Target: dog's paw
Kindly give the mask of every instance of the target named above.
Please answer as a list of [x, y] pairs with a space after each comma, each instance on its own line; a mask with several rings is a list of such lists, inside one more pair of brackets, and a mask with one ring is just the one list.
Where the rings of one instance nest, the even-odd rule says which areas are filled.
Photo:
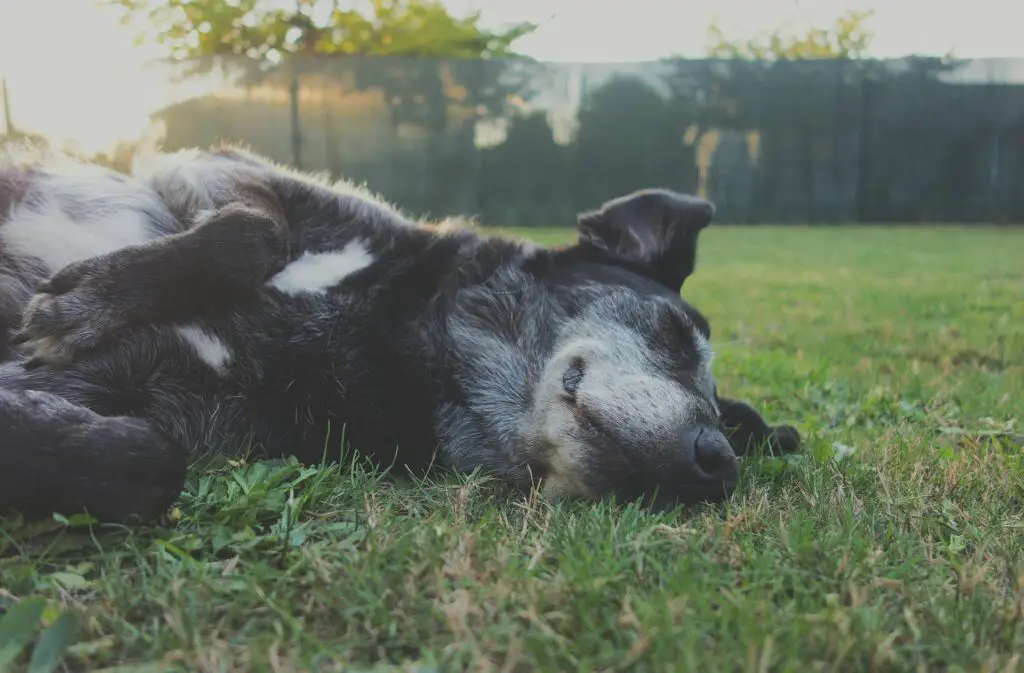
[[12, 337], [11, 342], [29, 358], [25, 366], [30, 369], [42, 365], [60, 366], [68, 363], [78, 354], [96, 347], [102, 340], [126, 327], [124, 307], [118, 305], [116, 298], [102, 289], [101, 268], [84, 263], [69, 266], [40, 286], [39, 291], [30, 301], [23, 314], [21, 327]]
[[796, 453], [800, 452], [802, 448], [802, 439], [798, 430], [791, 426], [785, 425], [773, 426], [769, 441], [769, 448], [774, 455], [782, 455]]

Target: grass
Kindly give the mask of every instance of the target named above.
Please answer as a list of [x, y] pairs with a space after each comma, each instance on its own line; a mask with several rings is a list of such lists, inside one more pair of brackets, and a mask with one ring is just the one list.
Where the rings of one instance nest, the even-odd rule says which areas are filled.
[[[1024, 429], [1016, 426], [1024, 414], [1024, 231], [945, 228], [717, 228], [704, 234], [698, 271], [686, 293], [712, 321], [721, 390], [757, 402], [771, 420], [795, 420], [808, 439], [807, 453], [789, 460], [745, 460], [741, 487], [730, 503], [654, 516], [630, 506], [562, 504], [508, 495], [483, 479], [447, 477], [426, 484], [375, 474], [361, 467], [301, 466], [291, 462], [209, 465], [195, 472], [172, 517], [164, 527], [130, 530], [94, 526], [77, 519], [29, 523], [7, 519], [0, 541], [0, 662], [22, 651], [13, 670], [24, 670], [33, 652], [42, 671], [61, 658], [71, 670], [200, 671], [398, 670], [1011, 671], [1024, 669]], [[565, 239], [569, 231], [528, 232], [545, 243]]]

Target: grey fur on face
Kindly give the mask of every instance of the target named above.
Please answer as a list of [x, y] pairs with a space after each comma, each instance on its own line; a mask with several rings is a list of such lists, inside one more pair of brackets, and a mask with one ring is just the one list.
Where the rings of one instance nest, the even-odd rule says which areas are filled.
[[[504, 476], [523, 483], [542, 478], [545, 490], [552, 494], [590, 498], [616, 491], [631, 495], [640, 488], [685, 486], [686, 468], [695, 458], [686, 436], [688, 427], [716, 428], [719, 422], [709, 344], [680, 305], [662, 296], [647, 296], [634, 290], [595, 283], [550, 286], [528, 283], [520, 271], [507, 270], [492, 277], [486, 285], [459, 294], [448, 323], [453, 346], [450, 367], [457, 372], [463, 403], [442, 406], [436, 419], [446, 461], [465, 470], [504, 466]], [[724, 455], [716, 469], [724, 471], [723, 491], [732, 487], [733, 455]], [[572, 384], [567, 392], [567, 375]]]

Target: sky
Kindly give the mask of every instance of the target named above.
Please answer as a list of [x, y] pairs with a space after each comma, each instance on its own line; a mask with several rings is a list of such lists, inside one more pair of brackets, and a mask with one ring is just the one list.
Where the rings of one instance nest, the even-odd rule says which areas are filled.
[[[446, 0], [454, 14], [481, 8], [487, 21], [496, 25], [524, 20], [542, 22], [542, 28], [515, 45], [521, 51], [540, 60], [564, 62], [632, 62], [652, 60], [671, 55], [702, 56], [706, 47], [706, 27], [715, 15], [732, 34], [744, 36], [775, 27], [788, 18], [798, 20], [829, 19], [850, 7], [875, 7], [873, 56], [883, 57], [923, 54], [941, 55], [953, 50], [958, 57], [993, 57], [1024, 56], [1024, 47], [1017, 22], [1006, 19], [1006, 0], [973, 0], [969, 3], [930, 4], [927, 14], [922, 13], [922, 0], [879, 0], [871, 5], [862, 0], [802, 0], [799, 6], [790, 0]], [[138, 137], [147, 122], [149, 113], [167, 103], [176, 91], [168, 82], [144, 69], [142, 62], [161, 54], [155, 45], [135, 46], [131, 30], [117, 24], [117, 13], [90, 0], [0, 0], [0, 76], [7, 79], [16, 124], [23, 130], [45, 134], [59, 144], [73, 138], [80, 150], [91, 152], [107, 148], [116, 140]]]

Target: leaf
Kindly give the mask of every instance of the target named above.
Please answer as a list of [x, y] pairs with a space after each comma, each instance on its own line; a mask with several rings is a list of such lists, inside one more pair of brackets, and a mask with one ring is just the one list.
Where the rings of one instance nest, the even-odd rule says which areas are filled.
[[89, 526], [99, 523], [97, 519], [85, 513], [79, 513], [67, 518], [67, 525], [72, 527]]
[[65, 612], [42, 633], [32, 655], [29, 666], [28, 673], [50, 673], [55, 670], [62, 660], [69, 646], [73, 644], [77, 628], [77, 620], [71, 612]]
[[298, 547], [302, 545], [307, 538], [307, 534], [304, 528], [298, 527], [291, 530], [289, 534], [289, 544], [294, 547]]
[[92, 583], [81, 574], [70, 572], [63, 572], [59, 571], [49, 575], [49, 579], [55, 582], [68, 591], [78, 590], [87, 588]]
[[160, 547], [170, 555], [186, 563], [193, 563], [194, 561], [191, 555], [184, 550], [169, 541], [163, 540], [156, 540], [154, 545]]
[[66, 652], [76, 658], [84, 658], [112, 651], [117, 644], [116, 636], [108, 635], [95, 640], [85, 641], [71, 645]]
[[0, 620], [0, 667], [5, 666], [15, 660], [29, 643], [35, 633], [47, 602], [43, 597], [36, 596], [24, 599], [10, 607]]

